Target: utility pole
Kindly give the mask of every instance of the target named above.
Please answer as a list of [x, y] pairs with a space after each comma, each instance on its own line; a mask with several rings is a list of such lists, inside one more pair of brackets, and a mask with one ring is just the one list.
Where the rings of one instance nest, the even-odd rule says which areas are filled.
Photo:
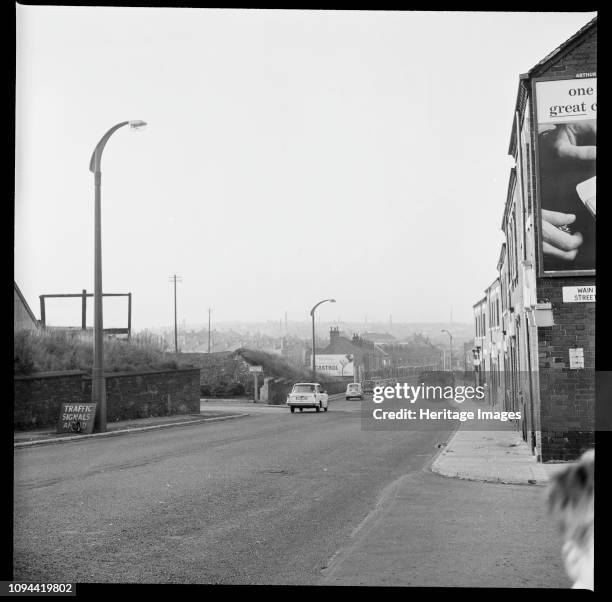
[[178, 345], [177, 322], [177, 287], [176, 289], [177, 282], [182, 282], [182, 278], [176, 274], [172, 275], [168, 281], [173, 282], [174, 290], [174, 333], [175, 349], [175, 353], [178, 353]]
[[208, 311], [208, 352], [210, 355], [211, 351], [211, 308], [209, 308]]

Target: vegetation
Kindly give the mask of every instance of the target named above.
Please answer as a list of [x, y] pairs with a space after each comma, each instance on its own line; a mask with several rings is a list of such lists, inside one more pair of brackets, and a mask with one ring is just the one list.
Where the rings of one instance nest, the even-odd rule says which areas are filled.
[[266, 375], [272, 375], [277, 378], [286, 378], [295, 381], [308, 381], [310, 378], [310, 372], [304, 368], [299, 368], [282, 357], [274, 354], [245, 348], [241, 348], [236, 351], [236, 355], [241, 356], [249, 365], [259, 365], [263, 366], [263, 370]]
[[213, 385], [205, 384], [200, 384], [200, 393], [202, 397], [225, 398], [245, 397], [247, 390], [243, 384], [239, 382], [234, 382], [228, 383], [224, 382], [220, 382]]
[[[19, 375], [26, 375], [39, 372], [73, 370], [80, 370], [90, 373], [93, 362], [93, 343], [90, 335], [85, 335], [80, 331], [67, 331], [37, 330], [39, 331], [16, 331], [14, 338], [14, 374]], [[104, 343], [104, 369], [109, 372], [117, 372], [162, 369], [173, 369], [192, 366], [173, 355], [163, 352], [155, 342], [146, 337], [135, 336], [131, 341], [120, 339], [107, 339]]]

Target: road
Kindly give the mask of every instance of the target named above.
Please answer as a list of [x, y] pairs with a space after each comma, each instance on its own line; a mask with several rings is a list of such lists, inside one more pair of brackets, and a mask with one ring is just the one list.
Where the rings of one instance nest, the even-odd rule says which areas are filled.
[[[451, 431], [362, 432], [358, 402], [334, 399], [327, 414], [308, 411], [291, 414], [284, 408], [265, 408], [245, 418], [100, 439], [15, 450], [14, 529], [15, 579], [43, 581], [158, 583], [305, 584], [352, 582], [346, 561], [337, 569], [359, 526], [363, 524], [391, 485], [403, 478], [426, 479], [418, 487], [427, 504], [436, 501], [427, 479], [432, 479], [434, 490], [443, 481], [450, 511], [454, 504], [448, 489], [455, 480], [427, 474], [424, 469]], [[406, 507], [406, 520], [410, 522], [413, 509], [419, 537], [441, 542], [439, 520], [424, 507]], [[482, 489], [491, 485], [473, 483], [473, 497], [485, 500]], [[422, 571], [424, 585], [438, 585], [435, 574]], [[519, 509], [521, 504], [499, 492], [496, 497]], [[430, 560], [425, 546], [422, 557], [423, 569]], [[445, 550], [450, 565], [452, 550]]]

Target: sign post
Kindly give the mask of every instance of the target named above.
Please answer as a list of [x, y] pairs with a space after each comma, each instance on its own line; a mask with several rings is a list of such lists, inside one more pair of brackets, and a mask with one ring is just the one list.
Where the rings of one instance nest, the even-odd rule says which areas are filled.
[[253, 374], [254, 382], [254, 402], [257, 402], [259, 399], [258, 378], [258, 374], [263, 373], [263, 366], [249, 366], [249, 372]]

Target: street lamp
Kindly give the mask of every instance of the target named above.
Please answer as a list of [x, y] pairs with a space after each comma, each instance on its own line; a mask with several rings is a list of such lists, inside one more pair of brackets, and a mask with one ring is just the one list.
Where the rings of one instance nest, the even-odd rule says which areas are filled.
[[319, 302], [311, 309], [310, 314], [312, 318], [312, 381], [316, 383], [316, 372], [315, 333], [315, 311], [318, 306], [326, 302], [336, 303], [335, 299], [326, 299]]
[[450, 345], [449, 364], [449, 368], [452, 373], [452, 341], [453, 337], [451, 333], [447, 330], [445, 329], [441, 329], [441, 332], [445, 332], [449, 335], [450, 339]]
[[101, 159], [104, 148], [109, 139], [114, 132], [125, 125], [129, 125], [131, 130], [138, 130], [146, 127], [146, 122], [138, 120], [120, 122], [107, 131], [97, 144], [90, 159], [89, 170], [94, 173], [95, 185], [95, 230], [94, 285], [94, 354], [92, 376], [92, 402], [98, 404], [98, 427], [100, 432], [106, 431], [106, 402], [103, 355], [102, 279], [101, 244]]

